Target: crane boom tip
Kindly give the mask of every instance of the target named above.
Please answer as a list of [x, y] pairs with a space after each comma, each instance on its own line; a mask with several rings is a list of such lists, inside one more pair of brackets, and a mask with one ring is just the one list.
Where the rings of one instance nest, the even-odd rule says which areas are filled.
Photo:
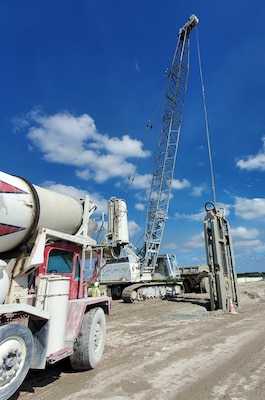
[[194, 14], [192, 14], [189, 18], [185, 25], [181, 28], [180, 28], [179, 32], [179, 36], [183, 35], [184, 32], [186, 32], [186, 34], [189, 34], [192, 29], [197, 25], [199, 21], [198, 17]]

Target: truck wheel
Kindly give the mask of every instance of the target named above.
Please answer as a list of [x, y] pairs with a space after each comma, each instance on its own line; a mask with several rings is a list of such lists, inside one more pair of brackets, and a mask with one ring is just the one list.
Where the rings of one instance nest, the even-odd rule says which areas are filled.
[[210, 292], [209, 285], [209, 278], [207, 277], [203, 277], [200, 282], [200, 286], [202, 294], [203, 293], [208, 293]]
[[106, 323], [105, 316], [104, 312], [102, 308], [98, 307], [91, 310], [84, 315], [80, 331], [77, 339], [74, 344], [73, 353], [70, 357], [70, 361], [71, 365], [74, 370], [79, 371], [87, 370], [95, 368], [100, 361], [102, 356], [105, 344], [106, 330]]
[[0, 399], [7, 399], [16, 392], [24, 380], [30, 367], [33, 351], [34, 344], [31, 332], [26, 326], [19, 324], [8, 324], [0, 327]]
[[183, 282], [184, 292], [185, 293], [191, 293], [192, 291], [191, 284], [188, 278], [187, 280], [186, 277]]

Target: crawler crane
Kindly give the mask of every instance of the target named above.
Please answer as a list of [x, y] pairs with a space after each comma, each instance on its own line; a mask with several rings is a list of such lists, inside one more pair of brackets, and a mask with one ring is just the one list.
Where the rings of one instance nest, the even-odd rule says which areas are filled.
[[[122, 297], [125, 302], [165, 295], [169, 292], [174, 294], [180, 292], [181, 286], [173, 282], [178, 276], [178, 270], [175, 255], [159, 255], [160, 247], [167, 217], [179, 141], [180, 135], [183, 111], [188, 78], [189, 66], [190, 33], [198, 23], [198, 19], [194, 14], [189, 17], [187, 22], [179, 31], [177, 44], [168, 77], [168, 83], [158, 147], [148, 203], [144, 243], [140, 251], [137, 254], [131, 246], [127, 246], [127, 255], [105, 266], [100, 273], [100, 280], [110, 286], [113, 297]], [[159, 278], [165, 282], [154, 282]]]
[[[198, 23], [198, 18], [193, 14], [179, 31], [177, 44], [168, 78], [168, 83], [158, 147], [148, 202], [144, 243], [140, 251], [136, 252], [131, 243], [123, 249], [123, 256], [106, 265], [100, 272], [100, 279], [110, 290], [113, 298], [122, 297], [125, 302], [131, 302], [148, 298], [179, 294], [182, 290], [189, 291], [199, 290], [210, 294], [210, 306], [212, 310], [217, 309], [229, 310], [231, 303], [238, 305], [237, 275], [236, 276], [231, 233], [228, 222], [221, 211], [215, 207], [215, 203], [208, 209], [210, 203], [206, 203], [206, 214], [204, 225], [205, 241], [207, 264], [178, 268], [175, 255], [159, 255], [160, 248], [168, 212], [181, 128], [183, 110], [188, 78], [189, 64], [190, 33]], [[180, 273], [184, 280], [182, 286], [175, 282]], [[209, 136], [207, 130], [209, 157], [211, 161], [211, 153], [209, 147]], [[206, 105], [204, 104], [205, 113], [206, 115]]]

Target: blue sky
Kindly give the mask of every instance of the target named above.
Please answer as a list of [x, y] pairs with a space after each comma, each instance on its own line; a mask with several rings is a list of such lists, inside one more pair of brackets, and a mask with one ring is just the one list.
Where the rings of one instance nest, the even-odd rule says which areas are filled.
[[[179, 31], [193, 12], [199, 17], [198, 33], [205, 89], [215, 180], [217, 203], [226, 209], [226, 215], [232, 228], [237, 272], [265, 271], [265, 190], [264, 186], [265, 164], [265, 55], [264, 51], [265, 33], [265, 4], [263, 0], [239, 1], [190, 0], [189, 2], [148, 0], [52, 0], [15, 0], [1, 3], [0, 22], [0, 94], [1, 170], [7, 173], [23, 176], [33, 183], [75, 196], [89, 193], [97, 205], [99, 213], [106, 208], [106, 200], [113, 196], [125, 198], [128, 205], [131, 242], [136, 243], [145, 229], [145, 212], [160, 130], [166, 86], [165, 69], [170, 67]], [[192, 265], [205, 262], [203, 231], [204, 203], [213, 200], [197, 52], [196, 31], [191, 33], [190, 72], [171, 202], [161, 251], [176, 253], [179, 265]], [[154, 128], [145, 128], [150, 119]]]

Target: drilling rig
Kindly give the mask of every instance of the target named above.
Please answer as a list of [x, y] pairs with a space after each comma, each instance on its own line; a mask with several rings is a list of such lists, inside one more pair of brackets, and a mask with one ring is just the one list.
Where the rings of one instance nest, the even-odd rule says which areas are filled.
[[212, 311], [216, 309], [221, 309], [229, 311], [232, 305], [239, 305], [237, 278], [235, 266], [235, 259], [233, 247], [231, 231], [229, 223], [224, 214], [224, 210], [216, 208], [215, 204], [211, 202], [207, 202], [205, 205], [206, 215], [204, 221], [204, 232], [206, 253], [207, 263], [209, 267], [209, 271], [208, 276], [209, 280], [210, 300], [210, 307]]

